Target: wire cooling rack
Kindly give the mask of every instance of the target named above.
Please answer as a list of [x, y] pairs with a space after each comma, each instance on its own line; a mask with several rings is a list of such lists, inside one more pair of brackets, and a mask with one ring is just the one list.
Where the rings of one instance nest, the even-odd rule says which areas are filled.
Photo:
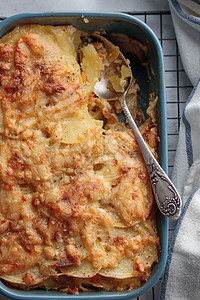
[[[193, 87], [184, 71], [179, 53], [170, 13], [169, 11], [164, 11], [160, 12], [125, 12], [138, 18], [144, 22], [155, 32], [161, 43], [163, 50], [165, 66], [166, 87], [167, 103], [167, 113], [168, 135], [168, 173], [171, 178], [178, 138], [180, 121], [185, 103]], [[142, 296], [134, 298], [134, 300], [158, 300], [161, 283], [161, 278], [154, 287]], [[174, 221], [169, 223], [169, 243], [173, 233], [175, 225]], [[0, 300], [8, 300], [5, 296], [0, 295]], [[0, 17], [0, 21], [6, 18], [4, 17]]]

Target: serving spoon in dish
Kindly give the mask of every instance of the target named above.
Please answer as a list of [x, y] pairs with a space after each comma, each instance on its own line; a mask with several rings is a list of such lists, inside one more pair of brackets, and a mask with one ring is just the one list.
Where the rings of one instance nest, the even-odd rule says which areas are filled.
[[[119, 61], [123, 65], [129, 69], [129, 75], [123, 92], [116, 92], [112, 89], [113, 90], [109, 89], [109, 76], [106, 75], [106, 68], [102, 71], [101, 75], [101, 79], [96, 83], [94, 89], [94, 93], [99, 97], [108, 100], [114, 100], [120, 97], [122, 107], [125, 115], [138, 143], [148, 170], [149, 175], [151, 180], [153, 191], [157, 205], [161, 213], [170, 219], [176, 221], [179, 217], [181, 212], [182, 206], [182, 201], [180, 196], [177, 190], [167, 175], [161, 167], [151, 152], [144, 140], [127, 106], [126, 99], [127, 94], [131, 86], [133, 77], [132, 74], [131, 69], [127, 61], [120, 51], [117, 60], [117, 64], [119, 69]], [[100, 35], [96, 34], [91, 34], [91, 38], [101, 42], [109, 54], [114, 45], [104, 37]], [[112, 68], [115, 68], [114, 64]]]

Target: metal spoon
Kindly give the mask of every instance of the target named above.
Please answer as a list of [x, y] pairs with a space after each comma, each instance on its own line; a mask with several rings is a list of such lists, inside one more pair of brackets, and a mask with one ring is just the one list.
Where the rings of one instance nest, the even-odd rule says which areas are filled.
[[[126, 117], [133, 131], [140, 148], [148, 170], [152, 185], [155, 198], [159, 209], [162, 214], [166, 216], [172, 220], [178, 220], [181, 212], [182, 205], [182, 201], [180, 196], [177, 190], [167, 175], [163, 170], [155, 158], [152, 154], [144, 140], [127, 106], [126, 100], [126, 96], [130, 88], [132, 81], [132, 74], [131, 70], [127, 61], [124, 57], [120, 51], [118, 58], [118, 64], [120, 59], [123, 65], [127, 66], [130, 70], [130, 76], [126, 85], [124, 93], [119, 93], [111, 91], [107, 87], [109, 79], [105, 76], [106, 70], [102, 72], [100, 81], [97, 82], [94, 88], [94, 93], [98, 96], [107, 100], [112, 100], [116, 99], [120, 97], [123, 110]], [[109, 53], [114, 46], [112, 43], [102, 36], [95, 34], [91, 34], [91, 37], [103, 43], [104, 47]]]

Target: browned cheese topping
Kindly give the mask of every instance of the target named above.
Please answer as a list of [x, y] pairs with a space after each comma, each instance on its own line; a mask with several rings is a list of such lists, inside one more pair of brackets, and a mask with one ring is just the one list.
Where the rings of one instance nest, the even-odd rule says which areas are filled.
[[[106, 57], [106, 51], [100, 43], [81, 43], [83, 33], [70, 26], [57, 26], [23, 25], [6, 34], [0, 41], [0, 277], [8, 282], [21, 288], [40, 286], [45, 288], [58, 289], [71, 293], [98, 288], [108, 290], [127, 290], [141, 286], [148, 279], [153, 265], [158, 259], [158, 250], [159, 244], [155, 226], [154, 200], [150, 182], [144, 162], [132, 130], [118, 120], [117, 114], [121, 113], [120, 100], [108, 102], [93, 95], [94, 85], [99, 78], [101, 70], [109, 63], [117, 58], [117, 46], [110, 57]], [[142, 133], [152, 152], [157, 158], [157, 127], [150, 117], [142, 126]], [[135, 79], [127, 99], [132, 105], [136, 117], [137, 98], [139, 87]]]

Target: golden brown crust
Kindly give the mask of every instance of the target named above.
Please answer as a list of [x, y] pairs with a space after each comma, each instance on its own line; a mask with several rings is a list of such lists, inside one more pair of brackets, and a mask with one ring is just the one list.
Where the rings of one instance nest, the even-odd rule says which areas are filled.
[[[117, 114], [122, 112], [118, 102], [110, 103], [94, 96], [92, 90], [94, 83], [89, 81], [90, 73], [83, 75], [76, 56], [81, 33], [70, 26], [58, 26], [24, 25], [3, 37], [0, 44], [0, 137], [0, 277], [23, 288], [41, 286], [54, 289], [59, 288], [68, 293], [76, 293], [78, 289], [89, 291], [91, 287], [103, 288], [107, 290], [117, 290], [132, 289], [138, 287], [146, 281], [153, 265], [157, 261], [159, 243], [155, 227], [155, 219], [152, 215], [154, 200], [148, 174], [140, 151], [132, 131], [118, 121]], [[153, 152], [157, 157], [157, 127], [149, 120], [142, 130], [143, 136]], [[86, 64], [91, 54], [86, 52], [92, 49], [96, 63], [96, 77], [101, 68], [107, 53], [99, 54], [93, 45], [82, 51], [88, 54]], [[133, 96], [135, 108], [139, 86], [135, 81], [128, 97]], [[103, 123], [106, 119], [106, 125], [103, 129]]]

